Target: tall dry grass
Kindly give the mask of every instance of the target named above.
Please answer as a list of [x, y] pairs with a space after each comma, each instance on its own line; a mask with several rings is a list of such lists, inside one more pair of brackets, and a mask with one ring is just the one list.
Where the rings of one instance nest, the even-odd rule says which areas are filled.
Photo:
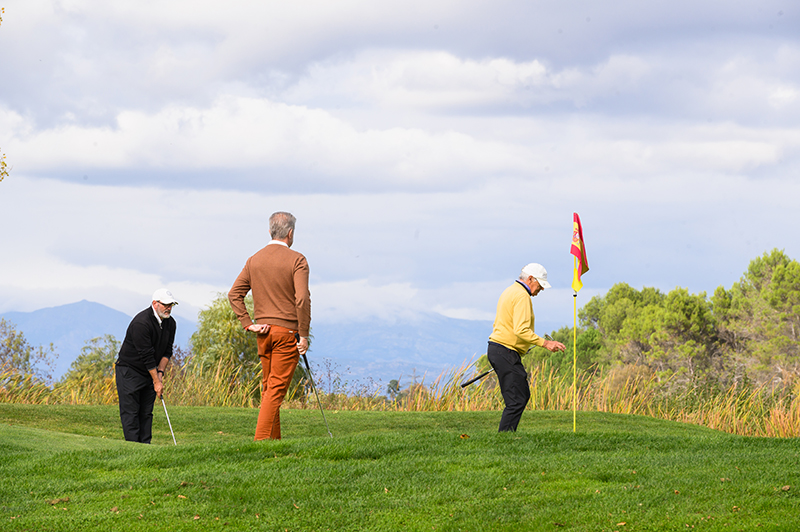
[[[723, 391], [688, 389], [676, 394], [669, 380], [664, 380], [642, 368], [628, 367], [577, 374], [574, 395], [572, 375], [562, 373], [545, 363], [529, 366], [531, 398], [527, 408], [531, 410], [562, 410], [593, 411], [639, 415], [701, 425], [739, 435], [770, 437], [800, 437], [800, 381], [776, 388], [734, 385]], [[327, 392], [317, 386], [321, 403], [326, 410], [372, 411], [377, 410], [408, 411], [501, 411], [504, 405], [494, 373], [474, 385], [462, 388], [461, 384], [474, 375], [475, 365], [466, 362], [461, 367], [443, 372], [430, 383], [416, 381], [392, 401], [366, 388], [350, 393], [337, 389]], [[165, 377], [165, 396], [171, 404], [195, 406], [229, 406], [255, 408], [260, 404], [260, 379], [243, 383], [238, 369], [220, 364], [211, 368], [193, 367], [190, 362], [182, 367], [171, 366]], [[94, 380], [84, 379], [48, 386], [31, 376], [21, 375], [7, 369], [0, 371], [0, 402], [36, 404], [117, 404], [116, 383], [113, 378]], [[302, 382], [286, 396], [285, 408], [317, 408], [316, 400], [308, 382]]]

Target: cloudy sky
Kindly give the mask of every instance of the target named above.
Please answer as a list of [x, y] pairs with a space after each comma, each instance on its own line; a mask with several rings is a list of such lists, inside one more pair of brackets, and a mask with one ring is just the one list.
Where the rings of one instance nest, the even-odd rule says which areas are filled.
[[389, 318], [433, 311], [457, 318], [492, 319], [498, 295], [528, 261], [545, 264], [554, 287], [535, 298], [537, 320], [556, 325], [572, 324], [571, 245], [572, 212], [582, 217], [590, 267], [578, 304], [618, 283], [705, 292], [736, 283], [752, 259], [776, 247], [799, 259], [800, 189], [800, 8], [793, 2], [765, 0], [715, 1], [296, 0], [292, 1], [0, 0], [5, 9], [0, 34], [0, 146], [13, 170], [0, 186], [3, 252], [0, 256], [0, 311], [27, 311], [88, 299], [133, 314], [145, 306], [156, 287], [169, 286], [181, 303], [175, 313], [191, 320], [218, 292], [227, 291], [247, 258], [268, 242], [267, 217], [276, 210], [291, 210], [298, 218], [295, 247], [310, 260], [314, 321], [331, 322], [374, 316]]

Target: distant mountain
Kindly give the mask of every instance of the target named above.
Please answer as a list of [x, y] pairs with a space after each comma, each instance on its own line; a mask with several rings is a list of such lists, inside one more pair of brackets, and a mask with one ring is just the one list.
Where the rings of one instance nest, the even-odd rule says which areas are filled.
[[[101, 304], [84, 300], [79, 302], [60, 306], [41, 309], [31, 312], [8, 312], [0, 315], [0, 317], [14, 324], [17, 330], [22, 332], [29, 344], [35, 346], [53, 344], [58, 355], [52, 377], [57, 380], [67, 371], [87, 341], [108, 334], [115, 336], [118, 341], [122, 342], [129, 323], [133, 317]], [[187, 346], [189, 337], [196, 328], [195, 323], [176, 317], [178, 323], [176, 341], [178, 345]]]
[[476, 359], [486, 352], [487, 339], [492, 329], [492, 323], [488, 321], [477, 321], [448, 318], [434, 313], [425, 313], [410, 319], [392, 321], [376, 319], [333, 324], [312, 322], [313, 341], [308, 357], [322, 389], [327, 389], [325, 358], [344, 380], [355, 380], [366, 386], [371, 378], [374, 382], [381, 381], [381, 394], [385, 393], [387, 383], [393, 379], [398, 379], [403, 387], [415, 380], [430, 383], [443, 372], [457, 368]]

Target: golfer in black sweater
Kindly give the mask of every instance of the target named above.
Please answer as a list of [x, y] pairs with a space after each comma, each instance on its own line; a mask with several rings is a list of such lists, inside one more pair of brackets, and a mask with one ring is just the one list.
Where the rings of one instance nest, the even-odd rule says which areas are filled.
[[137, 314], [129, 325], [116, 362], [115, 370], [121, 420], [125, 440], [143, 443], [150, 443], [152, 436], [152, 425], [154, 402], [162, 394], [163, 388], [162, 376], [171, 357], [176, 329], [176, 322], [171, 316], [172, 307], [178, 303], [167, 289], [160, 289], [154, 293], [151, 306]]

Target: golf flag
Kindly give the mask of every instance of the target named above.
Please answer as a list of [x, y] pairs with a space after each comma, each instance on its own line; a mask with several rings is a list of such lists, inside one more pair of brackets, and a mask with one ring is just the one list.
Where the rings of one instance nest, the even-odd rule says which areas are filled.
[[573, 238], [570, 253], [576, 257], [572, 285], [573, 291], [578, 292], [582, 287], [581, 276], [586, 273], [589, 269], [586, 253], [585, 245], [583, 240], [582, 227], [578, 213], [573, 213]]

